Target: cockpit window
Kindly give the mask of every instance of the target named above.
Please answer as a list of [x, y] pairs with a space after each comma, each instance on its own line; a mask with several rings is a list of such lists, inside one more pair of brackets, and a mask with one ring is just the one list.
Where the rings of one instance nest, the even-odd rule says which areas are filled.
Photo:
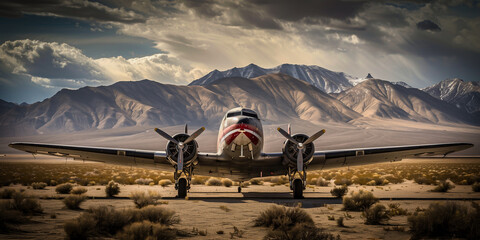
[[231, 113], [227, 113], [227, 118], [241, 115], [241, 112], [229, 112]]
[[257, 114], [248, 112], [242, 112], [243, 114], [242, 115], [255, 118], [258, 119], [258, 118]]
[[241, 111], [239, 112], [233, 112], [227, 113], [227, 116], [226, 117], [228, 118], [241, 115], [251, 117], [258, 119], [258, 118], [257, 114], [250, 112], [245, 111]]

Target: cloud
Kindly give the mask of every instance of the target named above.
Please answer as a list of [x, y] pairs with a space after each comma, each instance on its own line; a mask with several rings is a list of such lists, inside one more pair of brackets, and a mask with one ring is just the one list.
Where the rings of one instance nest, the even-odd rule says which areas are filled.
[[2, 87], [12, 87], [20, 78], [24, 83], [27, 78], [36, 85], [51, 89], [70, 88], [79, 88], [87, 85], [94, 86], [113, 83], [117, 81], [134, 81], [144, 79], [156, 80], [165, 83], [185, 84], [194, 79], [201, 76], [204, 72], [193, 68], [172, 57], [162, 54], [157, 54], [147, 57], [127, 59], [120, 57], [93, 59], [84, 55], [80, 50], [65, 43], [47, 42], [26, 39], [24, 40], [8, 41], [0, 45], [0, 75]]
[[435, 23], [429, 20], [424, 20], [422, 21], [417, 23], [416, 25], [419, 30], [427, 30], [435, 32], [440, 32], [441, 30], [441, 28]]
[[133, 23], [145, 22], [145, 18], [141, 15], [133, 11], [126, 10], [122, 8], [111, 8], [100, 3], [83, 0], [13, 0], [4, 0], [0, 2], [0, 16], [7, 17], [20, 17], [25, 14], [47, 15], [72, 18], [95, 21], [104, 22]]

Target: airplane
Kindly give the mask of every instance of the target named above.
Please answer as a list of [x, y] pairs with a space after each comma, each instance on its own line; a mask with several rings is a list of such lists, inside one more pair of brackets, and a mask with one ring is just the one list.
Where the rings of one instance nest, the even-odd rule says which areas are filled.
[[110, 164], [134, 166], [166, 171], [174, 169], [175, 188], [178, 192], [177, 198], [185, 198], [191, 186], [191, 179], [194, 174], [222, 177], [226, 177], [240, 182], [237, 192], [241, 192], [241, 183], [255, 177], [287, 175], [294, 199], [303, 198], [303, 191], [306, 187], [307, 170], [322, 170], [347, 166], [352, 166], [384, 162], [391, 162], [410, 157], [438, 155], [445, 155], [458, 151], [470, 148], [474, 144], [466, 143], [450, 143], [351, 149], [320, 151], [315, 151], [314, 141], [325, 133], [324, 129], [317, 132], [310, 136], [303, 134], [292, 134], [289, 123], [287, 131], [280, 128], [276, 130], [286, 138], [281, 152], [271, 153], [262, 152], [264, 142], [262, 125], [258, 114], [250, 109], [240, 107], [229, 110], [224, 116], [219, 129], [216, 153], [203, 153], [198, 151], [198, 144], [195, 139], [206, 129], [202, 127], [189, 136], [186, 124], [184, 133], [179, 133], [172, 136], [155, 127], [155, 132], [168, 140], [165, 151], [158, 151], [118, 148], [107, 148], [39, 143], [21, 142], [9, 143], [10, 147], [34, 154], [42, 154], [72, 158], [76, 160], [84, 160], [102, 162]]

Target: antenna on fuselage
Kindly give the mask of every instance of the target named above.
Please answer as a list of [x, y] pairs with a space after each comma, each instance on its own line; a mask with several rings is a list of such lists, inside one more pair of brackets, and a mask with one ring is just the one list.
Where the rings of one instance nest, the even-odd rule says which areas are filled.
[[187, 134], [188, 134], [188, 126], [186, 122], [184, 129], [184, 133]]
[[289, 123], [287, 128], [288, 134], [292, 135], [290, 134], [292, 134], [291, 129], [291, 124]]

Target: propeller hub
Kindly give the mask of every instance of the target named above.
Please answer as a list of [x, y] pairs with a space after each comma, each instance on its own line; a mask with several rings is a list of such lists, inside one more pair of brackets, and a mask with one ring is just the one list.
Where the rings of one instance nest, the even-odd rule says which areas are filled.
[[298, 143], [298, 148], [301, 149], [305, 146], [304, 145], [303, 143]]
[[178, 144], [178, 148], [181, 149], [185, 148], [184, 147], [184, 143], [183, 142], [179, 142]]

